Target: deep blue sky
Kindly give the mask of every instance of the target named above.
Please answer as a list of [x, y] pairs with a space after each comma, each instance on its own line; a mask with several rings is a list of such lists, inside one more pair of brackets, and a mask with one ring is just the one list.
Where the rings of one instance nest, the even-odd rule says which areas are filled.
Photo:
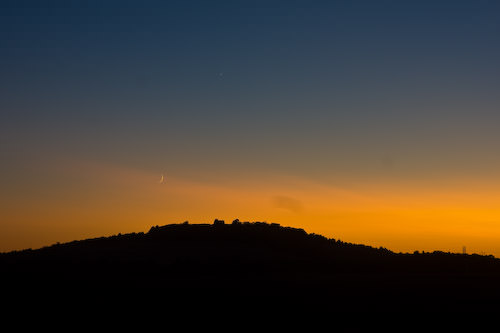
[[178, 171], [190, 169], [193, 164], [208, 160], [219, 169], [225, 159], [231, 169], [266, 168], [310, 176], [327, 175], [333, 170], [369, 178], [379, 166], [400, 164], [399, 173], [415, 175], [411, 168], [425, 169], [426, 160], [431, 162], [429, 169], [462, 172], [458, 164], [476, 163], [468, 168], [485, 169], [476, 159], [486, 158], [495, 168], [499, 161], [493, 157], [498, 140], [499, 107], [500, 3], [496, 1], [226, 1], [2, 1], [0, 9], [0, 97], [2, 141], [15, 145], [29, 156], [30, 150], [108, 160], [153, 170], [166, 163]]

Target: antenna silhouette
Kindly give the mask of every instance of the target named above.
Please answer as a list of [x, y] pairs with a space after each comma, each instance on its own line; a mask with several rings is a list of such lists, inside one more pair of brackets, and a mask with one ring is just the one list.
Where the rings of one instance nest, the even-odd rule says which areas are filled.
[[463, 246], [462, 250], [464, 255], [465, 254], [467, 253], [466, 250], [466, 246]]

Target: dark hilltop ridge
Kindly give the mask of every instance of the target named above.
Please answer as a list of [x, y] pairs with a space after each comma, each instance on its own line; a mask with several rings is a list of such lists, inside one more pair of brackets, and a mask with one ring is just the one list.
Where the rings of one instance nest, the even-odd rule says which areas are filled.
[[18, 251], [0, 254], [0, 274], [3, 284], [11, 295], [62, 297], [102, 297], [106, 295], [120, 295], [126, 302], [135, 299], [168, 299], [169, 305], [179, 301], [200, 304], [216, 299], [235, 307], [256, 304], [272, 307], [315, 305], [339, 311], [406, 311], [410, 309], [436, 311], [484, 311], [497, 310], [500, 293], [500, 260], [491, 256], [470, 255], [439, 252], [406, 254], [393, 252], [386, 249], [348, 243], [314, 234], [308, 234], [304, 230], [271, 223], [234, 221], [230, 225], [216, 219], [213, 224], [174, 224], [153, 227], [146, 233], [130, 233], [53, 245], [39, 249]]

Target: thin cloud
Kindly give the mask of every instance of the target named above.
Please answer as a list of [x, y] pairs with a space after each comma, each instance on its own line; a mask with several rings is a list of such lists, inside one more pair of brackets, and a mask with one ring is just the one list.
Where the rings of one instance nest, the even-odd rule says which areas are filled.
[[274, 207], [287, 210], [294, 213], [298, 213], [302, 212], [303, 208], [303, 207], [302, 203], [298, 200], [287, 196], [274, 196], [272, 199], [272, 203]]

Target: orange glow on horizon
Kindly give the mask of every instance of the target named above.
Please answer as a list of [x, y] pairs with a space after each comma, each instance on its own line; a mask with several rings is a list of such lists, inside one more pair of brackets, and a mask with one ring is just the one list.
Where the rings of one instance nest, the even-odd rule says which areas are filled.
[[438, 250], [460, 252], [464, 244], [470, 252], [492, 254], [500, 258], [500, 225], [497, 221], [500, 214], [500, 194], [491, 187], [472, 186], [431, 188], [415, 185], [374, 184], [356, 185], [344, 188], [320, 184], [303, 179], [281, 176], [240, 179], [221, 182], [196, 181], [165, 173], [165, 183], [159, 184], [161, 174], [97, 163], [80, 162], [63, 165], [57, 170], [58, 176], [64, 178], [64, 186], [55, 182], [44, 184], [46, 191], [45, 196], [25, 194], [22, 200], [13, 199], [2, 213], [2, 220], [7, 221], [1, 234], [2, 251], [26, 248], [35, 248], [55, 243], [119, 233], [147, 231], [151, 226], [188, 221], [192, 223], [210, 223], [215, 218], [222, 218], [229, 222], [236, 218], [245, 221], [267, 221], [295, 227], [344, 241], [384, 247], [397, 252], [430, 251]]

